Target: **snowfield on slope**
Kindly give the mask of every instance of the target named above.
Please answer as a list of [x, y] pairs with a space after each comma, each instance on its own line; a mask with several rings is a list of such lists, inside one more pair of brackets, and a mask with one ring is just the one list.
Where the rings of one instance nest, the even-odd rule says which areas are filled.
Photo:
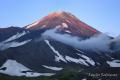
[[14, 35], [13, 36], [8, 38], [7, 40], [3, 41], [4, 42], [8, 42], [19, 38], [23, 36], [29, 32], [23, 31], [22, 33], [18, 33]]
[[[9, 60], [6, 61], [0, 68], [0, 73], [9, 74], [7, 75], [14, 76], [21, 76], [32, 77], [45, 76], [51, 76], [55, 74], [53, 73], [41, 73], [35, 72], [21, 64], [14, 60], [9, 59]], [[5, 69], [3, 71], [3, 68], [7, 68]]]
[[89, 63], [94, 66], [95, 64], [95, 62], [90, 58], [84, 55], [80, 54], [77, 53], [77, 54], [85, 59], [85, 61]]
[[27, 41], [19, 42], [14, 42], [16, 41], [5, 43], [0, 43], [0, 50], [4, 50], [9, 48], [12, 47], [16, 47], [21, 46], [31, 41], [32, 40], [25, 40]]
[[107, 61], [107, 62], [110, 66], [111, 67], [120, 67], [120, 60], [114, 60], [112, 61]]
[[55, 49], [50, 43], [48, 40], [45, 40], [46, 43], [52, 50], [56, 55], [55, 57], [55, 61], [60, 62], [60, 60], [64, 62], [67, 62], [61, 54], [56, 50]]
[[48, 69], [54, 70], [55, 71], [59, 71], [63, 69], [64, 68], [58, 67], [56, 67], [43, 65], [42, 66]]
[[[77, 59], [66, 55], [65, 58], [57, 50], [55, 50], [55, 48], [50, 43], [48, 40], [45, 40], [46, 43], [47, 43], [47, 44], [52, 50], [57, 55], [55, 56], [55, 61], [60, 62], [60, 60], [67, 63], [67, 62], [73, 62], [78, 64], [82, 64], [86, 66], [91, 66], [89, 64], [91, 64], [92, 66], [95, 66], [95, 62], [91, 59], [90, 58], [84, 55], [80, 54], [77, 53], [76, 55], [79, 55], [80, 57], [82, 57], [82, 58]], [[84, 58], [83, 60], [82, 58]], [[88, 64], [89, 63], [89, 64]]]

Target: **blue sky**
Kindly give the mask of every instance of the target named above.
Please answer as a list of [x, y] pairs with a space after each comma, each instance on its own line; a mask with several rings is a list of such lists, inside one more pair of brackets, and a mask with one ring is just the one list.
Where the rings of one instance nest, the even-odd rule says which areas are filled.
[[12, 25], [14, 26], [18, 26], [22, 27], [35, 21], [43, 17], [52, 12], [58, 11], [61, 10], [70, 12], [76, 16], [81, 20], [86, 23], [101, 31], [110, 35], [115, 36], [120, 35], [120, 0], [0, 0], [0, 27], [7, 27]]

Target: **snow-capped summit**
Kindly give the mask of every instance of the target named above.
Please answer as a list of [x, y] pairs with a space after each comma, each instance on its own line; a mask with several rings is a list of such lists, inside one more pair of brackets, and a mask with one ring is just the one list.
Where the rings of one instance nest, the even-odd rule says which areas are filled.
[[99, 32], [99, 31], [93, 28], [85, 23], [81, 21], [76, 17], [70, 13], [69, 12], [59, 11], [58, 12], [54, 12], [47, 15], [49, 16], [46, 16], [39, 20], [33, 23], [26, 26], [25, 28], [31, 30], [46, 29], [56, 28], [56, 27], [62, 31], [64, 32], [68, 32], [74, 35], [82, 36], [86, 36], [88, 37], [101, 32]]

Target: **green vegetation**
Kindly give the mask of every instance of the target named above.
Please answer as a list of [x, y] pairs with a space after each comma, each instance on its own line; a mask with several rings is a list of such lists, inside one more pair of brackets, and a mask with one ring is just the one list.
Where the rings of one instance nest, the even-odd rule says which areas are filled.
[[[31, 78], [33, 77], [20, 77], [10, 76], [2, 74], [0, 74], [0, 80], [81, 80], [85, 78], [87, 78], [89, 80], [96, 80], [101, 79], [105, 80], [109, 79], [114, 80], [120, 80], [120, 73], [118, 68], [118, 70], [114, 69], [110, 69], [100, 68], [102, 69], [96, 68], [91, 68], [83, 69], [79, 70], [81, 69], [78, 70], [76, 67], [75, 69], [71, 68], [66, 68], [68, 69], [65, 69], [60, 72], [56, 73], [56, 75], [49, 77], [42, 77], [44, 76], [37, 77], [33, 78], [35, 77]], [[115, 77], [108, 77], [110, 76], [104, 77], [105, 76], [101, 77], [103, 76], [99, 77], [93, 77], [88, 75], [88, 73], [94, 73], [92, 74], [99, 73], [116, 73], [119, 75]]]

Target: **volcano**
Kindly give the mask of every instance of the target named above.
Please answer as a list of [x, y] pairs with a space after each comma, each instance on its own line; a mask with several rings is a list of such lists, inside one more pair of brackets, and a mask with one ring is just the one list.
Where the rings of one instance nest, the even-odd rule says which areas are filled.
[[99, 31], [93, 28], [85, 23], [81, 21], [76, 17], [70, 13], [69, 12], [59, 11], [57, 12], [52, 13], [47, 16], [46, 16], [39, 20], [33, 23], [26, 26], [25, 28], [31, 30], [46, 29], [44, 28], [48, 29], [55, 28], [59, 28], [59, 30], [62, 30], [60, 31], [71, 33], [73, 35], [84, 36], [89, 37], [95, 34], [101, 33]]
[[[84, 78], [88, 80], [97, 80], [101, 79], [105, 80], [110, 78], [112, 80], [120, 80], [120, 77], [118, 76], [119, 79], [114, 79], [108, 76], [108, 77], [104, 76], [106, 77], [97, 76], [97, 77], [87, 75], [90, 73], [104, 73], [102, 74], [111, 73], [120, 74], [120, 68], [116, 68], [116, 67], [120, 67], [120, 37], [116, 38], [112, 38], [107, 35], [104, 34], [83, 22], [73, 15], [71, 13], [62, 11], [63, 12], [58, 11], [50, 14], [37, 21], [22, 28], [18, 27], [0, 28], [0, 80], [6, 80], [10, 78], [12, 76], [19, 76], [19, 80], [23, 80], [24, 77], [40, 77], [40, 80], [42, 80], [41, 76], [47, 77], [51, 75], [50, 80], [79, 80], [83, 80]], [[9, 75], [9, 78], [5, 79], [4, 78]], [[66, 77], [70, 77], [68, 78], [66, 79]], [[13, 77], [12, 79], [9, 80], [13, 80]]]

